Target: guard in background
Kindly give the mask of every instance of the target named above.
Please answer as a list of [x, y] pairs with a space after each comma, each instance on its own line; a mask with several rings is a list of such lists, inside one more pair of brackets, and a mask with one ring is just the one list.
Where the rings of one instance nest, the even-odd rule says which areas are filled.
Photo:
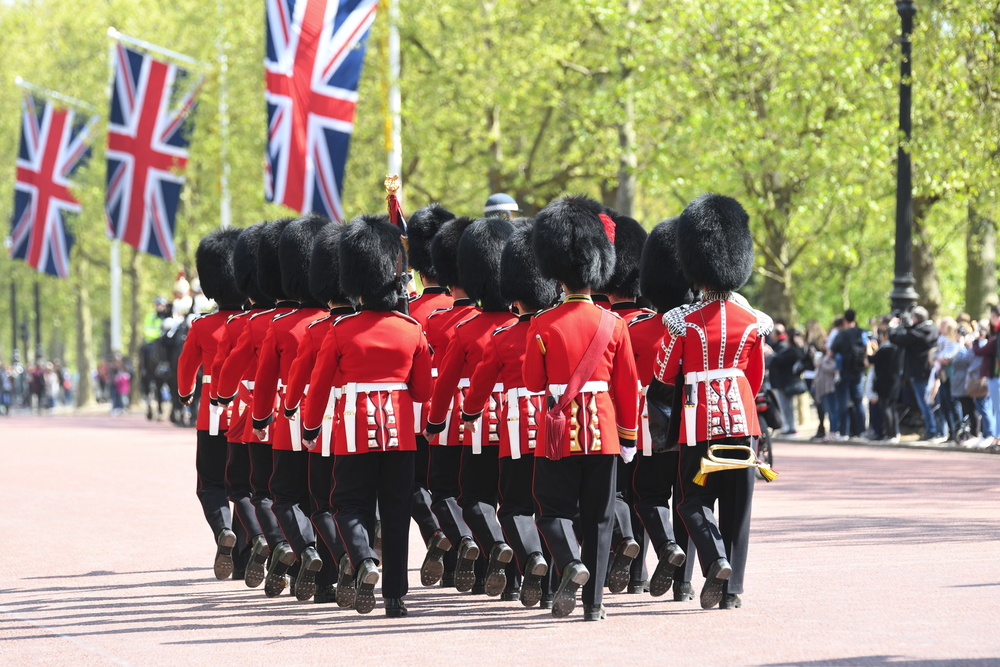
[[[238, 341], [223, 363], [216, 387], [220, 404], [227, 405], [238, 399], [250, 407], [252, 403], [258, 356], [273, 318], [294, 310], [300, 305], [286, 296], [282, 287], [279, 248], [281, 234], [292, 219], [280, 219], [266, 224], [261, 230], [256, 250], [257, 270], [256, 287], [265, 298], [275, 303], [275, 308], [252, 313]], [[286, 541], [272, 510], [273, 498], [269, 488], [273, 467], [271, 443], [274, 433], [272, 428], [266, 429], [265, 438], [261, 439], [254, 434], [251, 415], [246, 412], [244, 437], [250, 451], [252, 498], [258, 520], [264, 530], [271, 557], [265, 581], [265, 595], [276, 598], [288, 584], [287, 572], [296, 561], [291, 549], [282, 549], [279, 559], [275, 551], [277, 546]]]
[[255, 361], [244, 368], [238, 385], [240, 393], [235, 400], [225, 406], [219, 402], [218, 391], [223, 365], [242, 336], [250, 320], [254, 315], [272, 310], [275, 305], [260, 290], [257, 281], [257, 252], [261, 233], [266, 223], [255, 223], [240, 233], [233, 251], [232, 264], [238, 290], [245, 297], [247, 310], [228, 318], [212, 367], [213, 381], [210, 385], [210, 432], [215, 426], [215, 420], [228, 426], [226, 437], [229, 444], [226, 468], [226, 479], [230, 500], [251, 544], [251, 551], [245, 573], [245, 584], [253, 589], [263, 583], [266, 563], [270, 553], [268, 541], [276, 544], [282, 538], [277, 523], [272, 514], [264, 515], [264, 521], [259, 521], [252, 499], [252, 468], [246, 431], [249, 414], [250, 391], [247, 386], [253, 379], [256, 369]]
[[[675, 231], [676, 217], [662, 222], [653, 229], [643, 247], [639, 276], [641, 293], [659, 311], [637, 315], [628, 326], [641, 386], [638, 450], [631, 480], [635, 510], [658, 558], [658, 563], [649, 581], [649, 592], [654, 597], [663, 596], [673, 587], [675, 602], [692, 599], [690, 582], [694, 559], [687, 559], [681, 544], [688, 545], [687, 532], [670, 502], [676, 484], [678, 459], [677, 429], [668, 429], [666, 409], [673, 410], [675, 386], [654, 381], [654, 364], [660, 341], [667, 330], [661, 316], [676, 307], [691, 303], [696, 297], [683, 275], [676, 257]], [[679, 411], [672, 416], [679, 428]]]
[[[430, 444], [428, 487], [432, 497], [432, 509], [442, 530], [431, 538], [421, 570], [421, 584], [429, 587], [442, 580], [445, 569], [444, 556], [454, 547], [459, 552], [454, 584], [461, 593], [471, 591], [476, 582], [474, 567], [480, 553], [469, 527], [464, 520], [457, 499], [460, 494], [461, 443], [465, 428], [460, 418], [461, 402], [465, 389], [459, 389], [455, 393], [444, 423], [445, 428], [436, 436], [428, 432], [424, 434]], [[480, 312], [474, 301], [467, 294], [460, 281], [457, 259], [459, 241], [464, 231], [474, 222], [466, 217], [459, 217], [444, 223], [431, 242], [431, 257], [441, 285], [449, 288], [453, 298], [452, 308], [431, 312], [424, 329], [432, 356], [432, 373], [436, 376], [445, 352], [454, 336], [458, 324]]]
[[[204, 293], [218, 304], [219, 311], [193, 319], [177, 364], [177, 387], [181, 402], [188, 406], [196, 390], [198, 370], [203, 368], [202, 389], [204, 396], [210, 395], [212, 367], [220, 341], [225, 334], [225, 323], [229, 317], [240, 312], [243, 298], [236, 286], [232, 260], [233, 250], [240, 233], [240, 229], [229, 228], [213, 230], [201, 240], [196, 251], [195, 262]], [[214, 565], [214, 574], [220, 581], [234, 573], [233, 551], [237, 544], [237, 536], [233, 529], [226, 482], [226, 469], [228, 446], [225, 432], [228, 424], [212, 423], [209, 400], [200, 401], [197, 419], [197, 442], [196, 467], [198, 480], [197, 495], [216, 541], [217, 549]]]
[[[552, 554], [553, 564], [562, 574], [553, 602], [552, 615], [565, 618], [575, 608], [577, 588], [583, 586], [584, 619], [597, 621], [605, 617], [602, 597], [611, 546], [617, 456], [624, 450], [626, 458], [634, 452], [637, 423], [638, 380], [634, 358], [624, 321], [609, 311], [596, 306], [589, 296], [594, 287], [608, 283], [615, 267], [615, 223], [597, 202], [577, 195], [556, 200], [537, 214], [533, 239], [534, 254], [541, 276], [560, 281], [567, 296], [560, 306], [538, 313], [530, 322], [523, 374], [527, 391], [548, 393], [542, 430], [543, 456], [535, 455], [534, 497], [538, 505], [537, 525]], [[583, 546], [582, 556], [573, 528], [573, 518], [579, 510]]]
[[[632, 509], [634, 501], [631, 486], [631, 479], [636, 466], [634, 458], [630, 461], [621, 460], [617, 462], [616, 480], [615, 515], [615, 528], [613, 536], [614, 555], [606, 584], [610, 592], [618, 593], [628, 588], [630, 593], [643, 593], [646, 585], [645, 556], [647, 541], [643, 527]], [[639, 267], [642, 250], [648, 234], [637, 221], [609, 209], [607, 213], [615, 223], [615, 269], [609, 282], [601, 287], [609, 301], [611, 311], [620, 316], [627, 326], [640, 314], [653, 312], [639, 307], [637, 300], [639, 296]]]
[[501, 407], [499, 437], [499, 507], [496, 512], [506, 540], [512, 547], [521, 581], [518, 597], [525, 607], [532, 607], [543, 598], [542, 584], [548, 569], [534, 515], [535, 511], [532, 490], [534, 456], [539, 440], [539, 428], [544, 410], [544, 392], [529, 392], [524, 385], [523, 369], [529, 324], [533, 314], [552, 305], [559, 296], [558, 284], [539, 275], [531, 250], [533, 223], [530, 219], [516, 219], [515, 228], [502, 250], [500, 264], [500, 293], [504, 300], [514, 304], [520, 314], [517, 321], [493, 332], [485, 347], [482, 360], [475, 369], [463, 407], [462, 420], [475, 424], [482, 417], [497, 382], [501, 382], [505, 399]]
[[343, 570], [337, 591], [338, 599], [347, 591], [354, 592], [353, 607], [360, 613], [369, 613], [375, 606], [374, 587], [379, 577], [379, 559], [371, 546], [368, 523], [378, 504], [382, 528], [382, 591], [387, 617], [406, 616], [403, 598], [407, 591], [407, 555], [416, 444], [413, 421], [415, 404], [431, 398], [431, 355], [418, 322], [394, 310], [405, 287], [405, 254], [398, 229], [383, 216], [361, 216], [346, 227], [340, 242], [341, 285], [346, 294], [361, 301], [361, 312], [339, 318], [325, 337], [310, 383], [310, 390], [303, 409], [303, 438], [312, 442], [319, 434], [333, 383], [343, 383], [336, 410], [334, 444], [334, 479], [331, 497], [335, 520], [349, 557], [347, 585]]
[[[355, 313], [355, 309], [347, 296], [341, 291], [339, 273], [339, 245], [343, 226], [338, 224], [327, 225], [319, 232], [313, 247], [309, 268], [309, 291], [317, 302], [326, 304], [330, 313], [308, 325], [306, 334], [300, 342], [296, 357], [290, 368], [283, 403], [284, 414], [291, 424], [290, 428], [301, 437], [301, 421], [298, 414], [298, 408], [306, 391], [322, 343], [331, 326], [339, 317]], [[320, 435], [308, 458], [308, 484], [311, 503], [311, 521], [321, 538], [315, 546], [324, 565], [316, 575], [316, 593], [313, 598], [315, 603], [330, 603], [336, 601], [337, 566], [346, 555], [342, 540], [338, 537], [330, 503], [333, 466], [332, 449], [333, 411], [328, 403]]]
[[[747, 306], [735, 293], [751, 276], [754, 254], [748, 214], [735, 199], [708, 193], [692, 201], [680, 216], [676, 228], [677, 256], [686, 279], [702, 292], [700, 301], [671, 310], [663, 317], [667, 327], [654, 365], [657, 380], [678, 386], [678, 375], [683, 373], [683, 408], [680, 432], [680, 495], [679, 512], [695, 544], [706, 580], [700, 596], [701, 607], [735, 608], [740, 606], [749, 535], [750, 514], [755, 468], [747, 467], [710, 473], [701, 486], [695, 480], [711, 445], [755, 446], [760, 433], [754, 401], [764, 375], [764, 342], [773, 325], [768, 316]], [[718, 522], [713, 509], [717, 500], [721, 509]]]
[[484, 206], [484, 217], [497, 217], [504, 218], [509, 220], [514, 218], [519, 210], [519, 206], [514, 198], [504, 193], [497, 193], [491, 195], [487, 200]]
[[[407, 245], [409, 265], [417, 273], [423, 286], [423, 292], [409, 301], [409, 315], [418, 321], [425, 333], [428, 316], [436, 310], [451, 308], [453, 301], [449, 290], [439, 284], [437, 274], [431, 258], [430, 247], [433, 238], [442, 225], [456, 216], [439, 204], [433, 203], [414, 212], [409, 219], [407, 227]], [[417, 432], [417, 452], [415, 460], [415, 477], [413, 515], [426, 546], [441, 527], [431, 509], [431, 496], [428, 489], [429, 445], [423, 434], [429, 405], [420, 405], [415, 416], [415, 428]], [[454, 552], [451, 550], [451, 579], [454, 577]]]
[[281, 407], [281, 399], [289, 380], [290, 369], [309, 325], [326, 315], [326, 308], [314, 300], [309, 290], [309, 268], [313, 244], [317, 234], [331, 222], [325, 217], [310, 215], [288, 223], [279, 239], [279, 262], [283, 293], [288, 299], [296, 301], [299, 308], [273, 318], [259, 350], [251, 417], [254, 434], [259, 440], [267, 437], [266, 429], [272, 428], [273, 471], [268, 485], [274, 499], [272, 510], [287, 541], [272, 551], [272, 561], [287, 562], [289, 550], [300, 566], [294, 587], [296, 598], [301, 601], [309, 600], [316, 592], [316, 574], [324, 565], [316, 549], [316, 538], [310, 518], [312, 508], [308, 487], [309, 454], [302, 446], [297, 422], [293, 433]]
[[[464, 410], [464, 396], [470, 391], [472, 375], [480, 364], [485, 349], [494, 331], [515, 321], [508, 303], [500, 293], [500, 262], [503, 246], [513, 230], [511, 223], [503, 218], [483, 218], [467, 227], [459, 240], [457, 260], [459, 279], [468, 297], [481, 305], [481, 311], [456, 326], [454, 335], [438, 364], [438, 372], [426, 432], [433, 435], [443, 432], [453, 403], [457, 406], [450, 416], [454, 426], [462, 427], [465, 423], [458, 418]], [[499, 479], [500, 413], [505, 396], [502, 386], [493, 381], [476, 430], [472, 427], [459, 428], [461, 443], [458, 504], [462, 509], [462, 516], [479, 546], [479, 553], [488, 555], [489, 562], [483, 580], [484, 594], [493, 597], [501, 595], [507, 585], [506, 569], [515, 554], [505, 540], [496, 512]], [[473, 573], [460, 569], [456, 574], [456, 586], [461, 590], [458, 579]]]

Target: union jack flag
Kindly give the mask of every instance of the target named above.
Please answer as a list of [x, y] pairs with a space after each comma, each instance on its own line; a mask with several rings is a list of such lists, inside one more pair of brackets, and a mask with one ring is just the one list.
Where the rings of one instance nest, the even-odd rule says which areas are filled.
[[301, 212], [315, 212], [341, 222], [344, 218], [341, 195], [350, 135], [353, 131], [358, 87], [368, 34], [376, 13], [378, 0], [266, 0], [267, 51], [265, 60], [268, 139], [265, 167], [266, 200], [277, 202]]
[[9, 256], [13, 259], [21, 259], [39, 271], [63, 278], [69, 276], [69, 257], [73, 239], [66, 226], [68, 213], [77, 213], [81, 210], [78, 200], [69, 192], [70, 178], [89, 156], [93, 130], [98, 120], [97, 116], [79, 118], [73, 110], [56, 107], [54, 103], [27, 93], [22, 103], [22, 122], [19, 152], [16, 164], [15, 201]]
[[141, 251], [172, 261], [175, 253], [174, 242], [175, 219], [184, 178], [181, 174], [187, 163], [189, 118], [200, 81], [191, 86], [173, 102], [175, 86], [179, 91], [188, 77], [187, 70], [117, 44], [115, 51], [115, 72], [108, 129], [106, 192], [105, 209], [109, 236], [122, 240]]

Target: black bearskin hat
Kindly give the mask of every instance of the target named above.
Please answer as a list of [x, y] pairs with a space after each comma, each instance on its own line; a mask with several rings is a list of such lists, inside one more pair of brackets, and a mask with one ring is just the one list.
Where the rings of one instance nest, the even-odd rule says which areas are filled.
[[[604, 209], [598, 202], [583, 196], [575, 195], [560, 198], [551, 203], [536, 215], [532, 245], [535, 259], [542, 276], [563, 282], [571, 292], [586, 287], [599, 288], [608, 283], [614, 271], [615, 263], [614, 247], [606, 229], [614, 226], [610, 218], [604, 215]], [[604, 216], [611, 225], [606, 225], [600, 216]]]
[[288, 298], [301, 302], [309, 302], [313, 301], [310, 289], [310, 263], [314, 243], [320, 231], [327, 225], [331, 224], [328, 218], [313, 214], [309, 214], [287, 225], [281, 235], [279, 243], [279, 256], [283, 290]]
[[243, 296], [237, 286], [233, 265], [234, 248], [241, 233], [241, 229], [230, 227], [211, 231], [201, 240], [196, 251], [195, 262], [203, 294], [217, 303], [220, 310], [239, 310], [244, 300]]
[[620, 214], [608, 208], [607, 213], [615, 223], [615, 238], [614, 245], [616, 257], [615, 269], [609, 282], [600, 288], [601, 293], [614, 294], [634, 300], [639, 296], [639, 275], [641, 254], [648, 235], [639, 222], [630, 217]]
[[433, 203], [414, 212], [407, 222], [407, 242], [410, 267], [430, 278], [436, 280], [437, 274], [431, 255], [431, 243], [435, 235], [444, 223], [455, 218], [455, 215], [437, 203]]
[[510, 302], [520, 301], [532, 312], [548, 307], [558, 299], [560, 291], [556, 281], [543, 278], [540, 274], [534, 260], [531, 244], [533, 229], [533, 220], [525, 218], [521, 218], [513, 221], [514, 229], [502, 251], [500, 267], [501, 293], [506, 300]]
[[678, 219], [676, 231], [677, 256], [685, 276], [694, 287], [723, 291], [736, 291], [747, 282], [753, 270], [754, 254], [753, 243], [749, 227], [749, 216], [739, 202], [730, 197], [709, 193], [700, 196], [689, 203]]
[[500, 261], [503, 248], [514, 227], [506, 218], [481, 218], [465, 229], [459, 242], [457, 263], [460, 283], [470, 298], [480, 303], [485, 312], [500, 312], [508, 310], [510, 304], [502, 296], [500, 286]]
[[474, 221], [467, 217], [459, 217], [444, 223], [436, 234], [430, 246], [433, 263], [439, 284], [446, 287], [463, 287], [459, 273], [457, 259], [459, 242], [463, 233]]
[[695, 300], [695, 294], [690, 284], [684, 276], [677, 258], [676, 241], [676, 228], [678, 217], [666, 219], [657, 225], [650, 233], [642, 251], [639, 280], [641, 294], [650, 301], [657, 310], [662, 313]]
[[314, 243], [309, 268], [309, 289], [312, 296], [324, 306], [331, 302], [338, 304], [348, 303], [349, 299], [343, 292], [340, 283], [340, 266], [339, 249], [341, 236], [345, 226], [338, 224], [330, 224], [323, 227], [319, 232]]
[[282, 282], [282, 275], [279, 250], [281, 236], [285, 229], [294, 220], [291, 218], [282, 218], [266, 224], [260, 236], [257, 261], [258, 269], [258, 283], [262, 293], [272, 300], [277, 301], [282, 301], [292, 298], [285, 293]]
[[242, 294], [256, 303], [270, 303], [270, 299], [262, 293], [258, 283], [258, 255], [259, 243], [264, 227], [270, 223], [260, 222], [243, 229], [238, 238], [233, 252], [233, 264], [237, 287]]
[[370, 310], [389, 311], [397, 306], [400, 293], [397, 287], [397, 267], [405, 273], [407, 262], [399, 228], [389, 222], [387, 215], [359, 215], [346, 227], [341, 235], [339, 252], [340, 262], [340, 282], [344, 293], [351, 297], [364, 300], [364, 307]]

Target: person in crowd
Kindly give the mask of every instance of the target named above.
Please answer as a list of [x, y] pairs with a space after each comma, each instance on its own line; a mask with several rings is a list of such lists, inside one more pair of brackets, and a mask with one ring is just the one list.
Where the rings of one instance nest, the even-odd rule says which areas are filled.
[[818, 369], [826, 350], [825, 344], [827, 333], [821, 324], [816, 319], [811, 319], [806, 323], [805, 336], [806, 350], [808, 357], [808, 362], [802, 376], [813, 400], [818, 414], [819, 424], [813, 439], [820, 440], [826, 436], [826, 411], [820, 400], [816, 396], [814, 389], [814, 384]]
[[774, 325], [776, 330], [774, 353], [770, 360], [769, 372], [771, 386], [777, 396], [781, 410], [783, 423], [782, 435], [797, 435], [795, 398], [805, 386], [801, 378], [802, 365], [807, 356], [802, 335], [794, 329], [790, 336], [785, 330], [784, 325]]
[[837, 363], [832, 353], [827, 351], [821, 358], [816, 370], [816, 375], [814, 379], [812, 392], [817, 404], [829, 418], [829, 429], [822, 437], [822, 442], [832, 442], [840, 439], [840, 416], [836, 403], [836, 395]]
[[981, 376], [982, 358], [975, 355], [973, 349], [981, 334], [978, 322], [973, 322], [968, 326], [960, 325], [958, 330], [960, 349], [952, 362], [952, 395], [959, 403], [961, 414], [968, 418], [970, 439], [962, 443], [966, 447], [979, 448], [985, 443], [988, 447], [993, 438], [993, 415], [988, 400], [988, 380]]
[[[904, 383], [908, 384], [923, 417], [925, 430], [922, 439], [927, 440], [936, 439], [941, 435], [932, 409], [925, 400], [926, 391], [931, 372], [930, 353], [936, 344], [939, 334], [939, 328], [929, 318], [927, 309], [918, 305], [902, 318], [898, 318], [895, 326], [890, 326], [888, 339], [902, 350], [904, 355], [903, 370]], [[1000, 310], [997, 318], [1000, 320]]]
[[899, 347], [889, 341], [888, 327], [882, 327], [879, 332], [879, 346], [869, 358], [874, 376], [873, 385], [877, 397], [881, 419], [881, 429], [874, 435], [884, 442], [894, 444], [900, 441], [898, 417], [898, 402], [902, 380], [902, 372], [903, 354]]
[[958, 430], [962, 421], [958, 403], [953, 396], [952, 371], [952, 362], [961, 349], [958, 334], [958, 326], [956, 320], [950, 317], [943, 317], [939, 324], [940, 333], [935, 351], [934, 364], [934, 373], [940, 383], [938, 390], [938, 402], [940, 407], [938, 421], [939, 431], [941, 431], [941, 420], [947, 423], [948, 431], [947, 442], [958, 444]]
[[860, 437], [865, 429], [865, 418], [863, 406], [863, 387], [864, 375], [867, 364], [867, 333], [857, 326], [855, 310], [847, 308], [843, 317], [843, 328], [833, 339], [830, 348], [839, 359], [840, 378], [836, 391], [841, 433], [854, 437]]
[[[988, 382], [988, 393], [992, 407], [994, 418], [1000, 420], [1000, 379], [997, 366], [997, 337], [1000, 326], [1000, 306], [994, 304], [990, 309], [987, 331], [983, 337], [979, 339], [973, 349], [975, 355], [982, 358], [980, 375], [986, 377]], [[1000, 441], [995, 432], [991, 445], [995, 447], [1000, 445]]]

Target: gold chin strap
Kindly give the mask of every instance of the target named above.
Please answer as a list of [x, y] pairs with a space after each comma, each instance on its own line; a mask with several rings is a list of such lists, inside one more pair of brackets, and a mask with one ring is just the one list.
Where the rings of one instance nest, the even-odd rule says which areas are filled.
[[[758, 460], [752, 448], [744, 445], [710, 445], [707, 456], [701, 459], [700, 469], [693, 479], [694, 483], [703, 486], [707, 483], [707, 474], [719, 471], [752, 468], [757, 468], [767, 483], [774, 480], [778, 475], [766, 462]], [[716, 456], [716, 452], [723, 451], [741, 451], [745, 453], [745, 459], [720, 458]]]

